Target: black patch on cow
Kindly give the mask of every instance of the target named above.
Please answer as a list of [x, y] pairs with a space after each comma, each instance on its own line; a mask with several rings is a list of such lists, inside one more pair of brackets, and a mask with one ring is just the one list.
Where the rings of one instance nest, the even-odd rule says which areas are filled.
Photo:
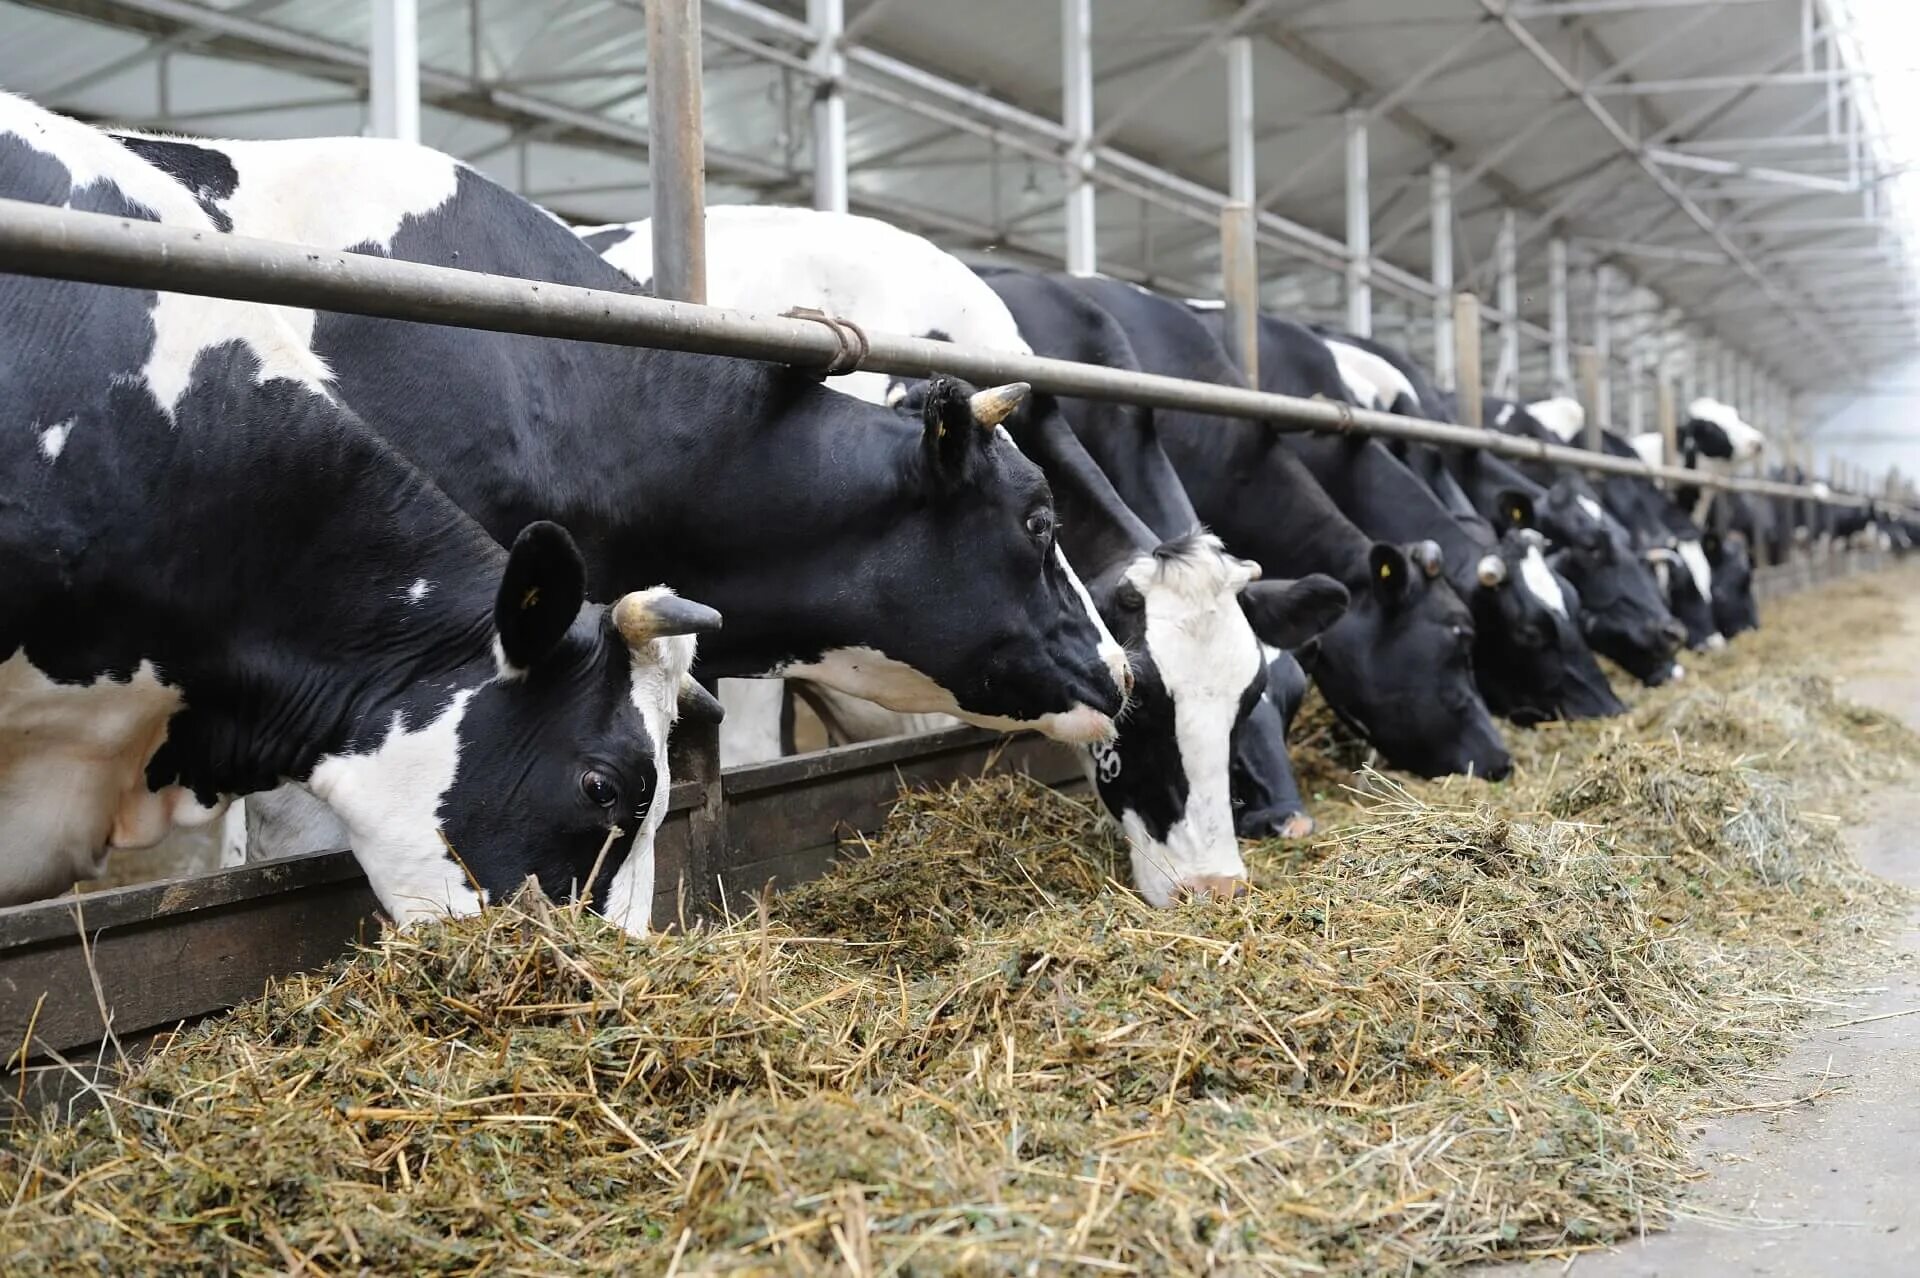
[[229, 156], [215, 149], [183, 141], [117, 134], [111, 135], [124, 146], [173, 178], [189, 191], [221, 232], [232, 231], [231, 216], [219, 205], [235, 195], [239, 176]]

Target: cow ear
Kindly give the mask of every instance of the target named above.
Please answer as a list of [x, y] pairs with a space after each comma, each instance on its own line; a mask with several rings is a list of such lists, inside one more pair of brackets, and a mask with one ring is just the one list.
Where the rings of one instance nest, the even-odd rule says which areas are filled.
[[570, 534], [562, 526], [545, 520], [527, 525], [514, 540], [496, 599], [494, 617], [502, 662], [510, 673], [523, 673], [535, 667], [551, 653], [572, 624], [584, 600], [586, 575], [584, 562]]
[[1404, 598], [1412, 584], [1412, 568], [1405, 554], [1399, 547], [1385, 543], [1375, 543], [1369, 554], [1369, 577], [1375, 596], [1383, 603], [1396, 604]]
[[989, 436], [975, 422], [970, 400], [974, 393], [971, 387], [956, 379], [940, 376], [927, 382], [921, 409], [923, 425], [922, 448], [937, 486], [945, 490], [965, 481], [972, 452]]
[[1240, 593], [1241, 604], [1256, 635], [1269, 646], [1294, 650], [1334, 625], [1346, 611], [1350, 594], [1340, 582], [1319, 573], [1294, 580], [1265, 580], [1249, 582]]
[[1500, 491], [1496, 499], [1497, 511], [1495, 522], [1496, 530], [1502, 532], [1536, 527], [1536, 513], [1531, 496], [1523, 491], [1509, 489]]

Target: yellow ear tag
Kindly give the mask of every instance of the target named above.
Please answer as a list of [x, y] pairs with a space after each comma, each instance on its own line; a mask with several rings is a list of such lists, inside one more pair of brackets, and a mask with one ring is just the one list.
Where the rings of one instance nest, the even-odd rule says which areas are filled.
[[527, 589], [523, 595], [520, 606], [522, 610], [530, 609], [537, 604], [539, 596], [539, 586], [532, 586]]
[[1511, 512], [1511, 520], [1517, 524], [1523, 522], [1524, 516], [1524, 511], [1519, 508], [1514, 508]]
[[1391, 566], [1386, 563], [1381, 563], [1379, 570], [1379, 577], [1383, 580], [1389, 579], [1392, 575]]

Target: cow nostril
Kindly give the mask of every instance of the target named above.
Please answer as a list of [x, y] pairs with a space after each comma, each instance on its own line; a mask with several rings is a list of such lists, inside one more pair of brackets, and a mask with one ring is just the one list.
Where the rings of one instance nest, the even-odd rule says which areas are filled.
[[1511, 775], [1513, 768], [1511, 757], [1502, 756], [1483, 770], [1481, 774], [1487, 781], [1494, 782], [1503, 781]]
[[1676, 647], [1686, 642], [1687, 637], [1687, 631], [1684, 625], [1676, 620], [1661, 624], [1661, 635]]

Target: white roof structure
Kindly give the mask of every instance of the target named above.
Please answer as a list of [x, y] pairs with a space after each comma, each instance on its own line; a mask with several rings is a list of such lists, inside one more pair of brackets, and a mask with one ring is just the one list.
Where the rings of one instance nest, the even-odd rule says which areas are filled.
[[[1606, 346], [1614, 419], [1643, 411], [1656, 367], [1765, 428], [1788, 418], [1789, 394], [1858, 386], [1920, 346], [1914, 254], [1893, 215], [1893, 162], [1849, 10], [1878, 0], [1091, 0], [1092, 120], [1078, 137], [1063, 124], [1064, 15], [1090, 0], [811, 0], [816, 13], [845, 6], [843, 84], [850, 207], [908, 225], [956, 251], [1058, 265], [1067, 251], [1068, 151], [1091, 155], [1098, 269], [1197, 296], [1219, 291], [1219, 205], [1230, 185], [1227, 48], [1252, 65], [1252, 162], [1265, 304], [1310, 319], [1345, 323], [1353, 283], [1368, 286], [1375, 334], [1433, 356], [1433, 165], [1449, 170], [1454, 278], [1486, 299], [1489, 355], [1515, 353], [1491, 385], [1530, 399], [1572, 390], [1568, 344]], [[374, 11], [417, 3], [422, 141], [461, 156], [567, 217], [593, 223], [647, 216], [645, 21], [642, 0], [0, 0], [0, 85], [85, 118], [220, 137], [356, 133], [368, 127], [368, 52]], [[834, 51], [817, 48], [805, 0], [706, 0], [704, 69], [709, 202], [811, 202], [815, 71]], [[1355, 205], [1365, 205], [1366, 270], [1349, 270]], [[1595, 322], [1602, 298], [1611, 320], [1602, 339]], [[1512, 338], [1495, 340], [1509, 300]]]

